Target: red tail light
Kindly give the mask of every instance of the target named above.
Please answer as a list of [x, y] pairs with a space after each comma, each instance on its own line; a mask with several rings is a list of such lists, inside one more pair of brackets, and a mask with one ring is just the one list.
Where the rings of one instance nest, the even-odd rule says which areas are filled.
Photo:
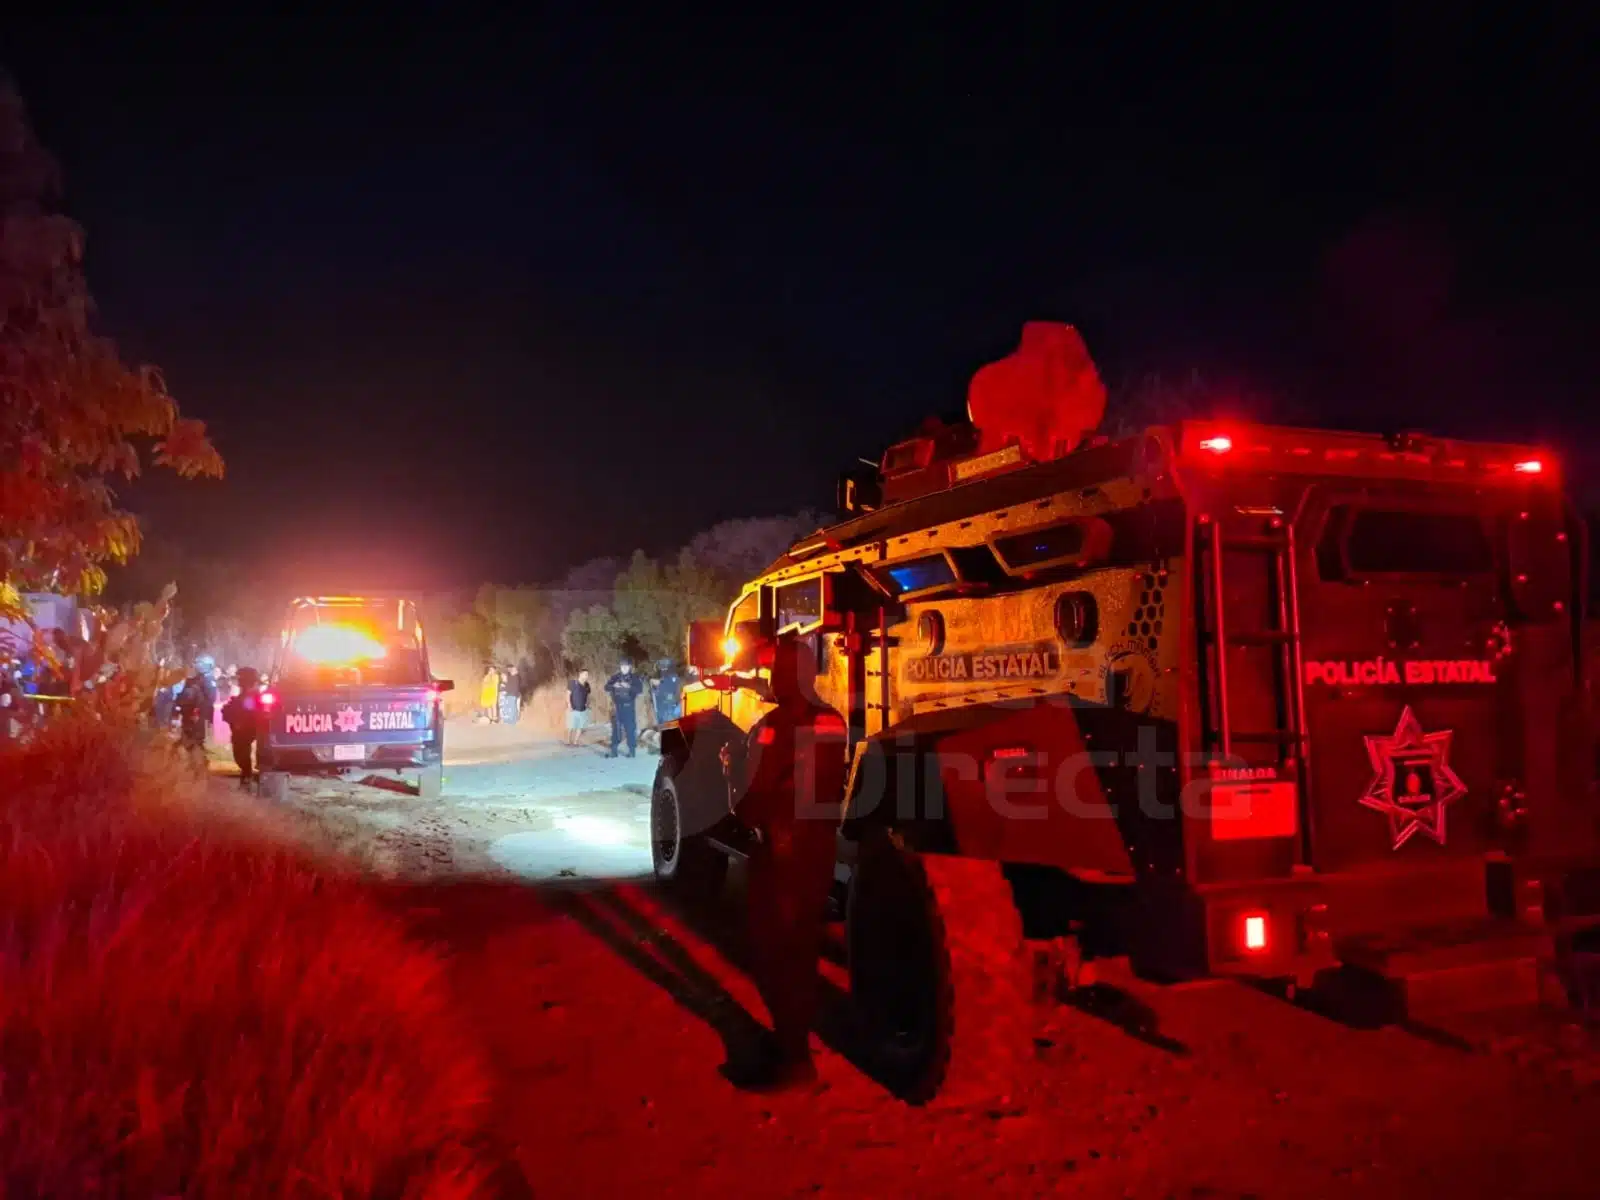
[[1247, 952], [1258, 953], [1266, 951], [1268, 943], [1268, 928], [1267, 915], [1260, 913], [1244, 914], [1241, 919], [1242, 945]]

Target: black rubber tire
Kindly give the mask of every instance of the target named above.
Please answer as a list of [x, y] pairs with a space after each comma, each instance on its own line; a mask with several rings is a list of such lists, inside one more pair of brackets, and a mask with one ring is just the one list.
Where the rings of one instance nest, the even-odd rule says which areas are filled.
[[258, 783], [261, 796], [265, 799], [277, 803], [287, 803], [289, 796], [289, 777], [285, 772], [269, 771], [260, 774]]
[[682, 833], [684, 823], [678, 776], [683, 763], [675, 755], [661, 759], [652, 789], [650, 823], [653, 872], [657, 881], [685, 899], [708, 901], [720, 897], [729, 869], [728, 857], [701, 837]]
[[849, 893], [846, 929], [852, 995], [866, 1033], [873, 1074], [896, 1095], [909, 1103], [963, 1106], [992, 1102], [1011, 1095], [1032, 1043], [1033, 989], [1019, 912], [999, 863], [937, 855], [921, 855], [898, 849], [884, 836], [863, 844]]
[[417, 779], [417, 794], [420, 799], [436, 800], [442, 795], [443, 773], [442, 763], [430, 767], [424, 768], [419, 772]]

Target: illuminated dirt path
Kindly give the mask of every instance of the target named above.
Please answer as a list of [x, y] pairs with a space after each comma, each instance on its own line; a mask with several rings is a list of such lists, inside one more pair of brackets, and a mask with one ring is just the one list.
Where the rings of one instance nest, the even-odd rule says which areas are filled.
[[525, 727], [483, 726], [453, 721], [447, 729], [444, 792], [438, 801], [422, 801], [396, 785], [294, 780], [292, 803], [342, 846], [383, 873], [409, 877], [470, 876], [503, 871], [529, 882], [629, 880], [649, 877], [648, 796], [658, 759], [642, 749], [636, 758], [608, 760], [593, 741], [575, 749]]
[[824, 1089], [816, 1096], [763, 1099], [734, 1090], [716, 1068], [764, 1013], [744, 973], [736, 882], [722, 911], [694, 913], [674, 908], [637, 876], [649, 871], [644, 816], [654, 757], [611, 762], [512, 730], [477, 729], [455, 739], [443, 801], [427, 802], [375, 788], [297, 794], [294, 806], [346, 852], [395, 880], [381, 891], [417, 935], [448, 954], [462, 1015], [500, 1071], [497, 1119], [537, 1196], [720, 1195], [1197, 1197], [1594, 1195], [1589, 1145], [1600, 1122], [1600, 1047], [1591, 1033], [1555, 1017], [1526, 1014], [1430, 1029], [1358, 1029], [1231, 983], [1164, 989], [1122, 979], [1036, 1012], [1033, 1060], [995, 1103], [953, 1113], [910, 1109], [893, 1100], [856, 1065], [843, 967], [824, 962], [829, 999], [818, 1043]]

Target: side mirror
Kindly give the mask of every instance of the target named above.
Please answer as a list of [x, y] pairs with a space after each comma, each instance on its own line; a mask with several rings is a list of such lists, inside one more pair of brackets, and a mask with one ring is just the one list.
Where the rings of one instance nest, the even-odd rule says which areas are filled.
[[726, 660], [723, 633], [723, 622], [715, 620], [691, 621], [686, 638], [686, 661], [703, 676], [721, 668]]
[[431, 685], [433, 689], [441, 693], [453, 691], [455, 687], [454, 680], [445, 679], [443, 680], [434, 680]]

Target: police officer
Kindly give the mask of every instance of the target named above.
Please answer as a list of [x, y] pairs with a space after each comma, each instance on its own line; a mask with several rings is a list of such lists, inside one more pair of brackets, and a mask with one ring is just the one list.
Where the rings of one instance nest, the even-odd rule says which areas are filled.
[[773, 1021], [772, 1036], [753, 1063], [728, 1069], [735, 1082], [764, 1091], [804, 1087], [817, 1078], [808, 1043], [819, 1000], [818, 962], [825, 928], [825, 907], [832, 884], [845, 777], [845, 726], [841, 716], [821, 702], [815, 693], [816, 659], [810, 640], [790, 634], [779, 639], [771, 654], [770, 691], [776, 706], [751, 727], [745, 745], [739, 814], [747, 825], [760, 831], [760, 841], [750, 861], [748, 913], [756, 981]]
[[655, 686], [654, 702], [656, 723], [660, 725], [679, 718], [681, 705], [681, 680], [671, 660], [663, 660], [658, 664], [661, 674]]
[[212, 677], [216, 663], [207, 655], [196, 659], [194, 669], [183, 685], [174, 706], [180, 720], [180, 745], [186, 753], [203, 761], [208, 731], [214, 718], [217, 693]]
[[24, 695], [14, 662], [8, 652], [0, 650], [0, 748], [4, 748], [15, 739], [18, 725], [21, 721]]
[[238, 690], [223, 707], [222, 716], [230, 728], [234, 760], [240, 771], [240, 786], [247, 789], [257, 777], [255, 750], [261, 734], [262, 711], [260, 701], [261, 692], [259, 674], [254, 668], [242, 667], [235, 672]]
[[627, 744], [627, 757], [635, 757], [637, 740], [636, 702], [644, 687], [644, 680], [634, 673], [630, 661], [625, 659], [620, 662], [618, 670], [606, 681], [605, 690], [613, 706], [612, 731], [608, 759], [617, 757], [619, 744], [625, 734]]

